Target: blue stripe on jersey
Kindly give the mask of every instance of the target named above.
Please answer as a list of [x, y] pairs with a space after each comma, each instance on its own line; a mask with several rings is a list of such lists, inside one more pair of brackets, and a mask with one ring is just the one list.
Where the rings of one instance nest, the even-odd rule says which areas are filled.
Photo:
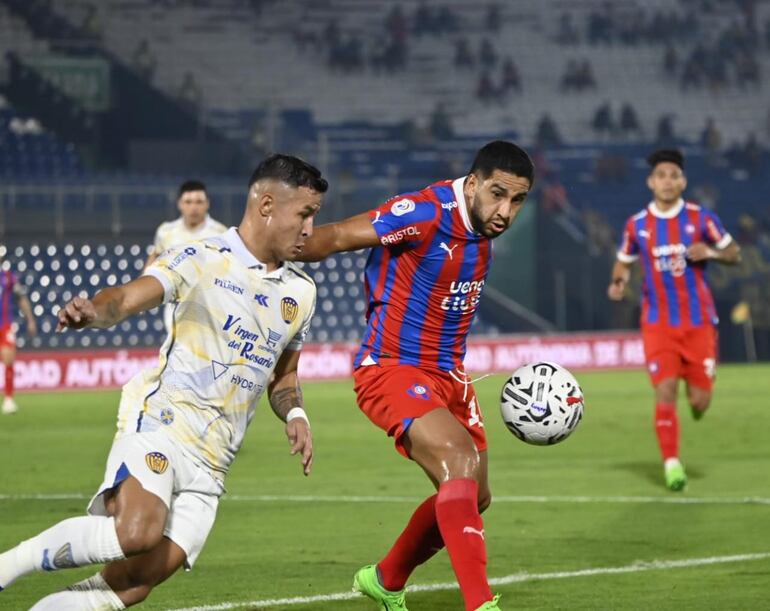
[[436, 186], [432, 187], [432, 189], [441, 203], [450, 203], [455, 201], [455, 195], [451, 184], [447, 186]]
[[[669, 324], [673, 326], [679, 326], [681, 322], [680, 317], [680, 305], [678, 301], [676, 287], [671, 271], [667, 269], [661, 273], [668, 303], [669, 319]], [[670, 243], [668, 227], [669, 224], [668, 219], [659, 218], [656, 220], [657, 228], [657, 245], [663, 245]]]
[[[377, 331], [375, 335], [375, 340], [370, 350], [376, 355], [380, 354], [383, 338], [382, 323], [387, 317], [387, 311], [389, 299], [395, 282], [396, 272], [398, 259], [394, 256], [390, 257], [386, 274], [386, 280], [382, 296], [380, 309], [376, 316], [376, 321], [373, 313], [370, 319], [367, 331], [377, 325]], [[370, 280], [370, 286], [376, 288], [377, 277], [379, 276], [384, 247], [379, 247], [372, 250], [372, 259], [380, 263], [374, 267], [375, 272]]]
[[[438, 228], [431, 242], [425, 257], [421, 259], [419, 269], [412, 280], [411, 286], [412, 290], [406, 305], [406, 310], [399, 334], [400, 345], [402, 349], [400, 363], [405, 364], [419, 364], [420, 349], [425, 318], [430, 314], [430, 298], [445, 262], [444, 258], [431, 258], [430, 254], [440, 249], [440, 242], [448, 242], [451, 238], [452, 214], [443, 214]], [[427, 283], [418, 283], [416, 278], [425, 278]], [[440, 351], [443, 344], [441, 341], [439, 347]]]
[[[474, 280], [474, 273], [479, 257], [479, 244], [478, 240], [468, 241], [464, 242], [463, 255], [459, 276], [457, 280], [458, 284], [466, 281], [470, 282]], [[450, 310], [446, 314], [442, 327], [440, 346], [448, 345], [452, 346], [457, 336], [462, 319], [465, 314], [458, 312], [454, 313]], [[442, 350], [439, 355], [439, 367], [446, 370], [450, 370], [455, 367], [452, 350]], [[466, 299], [471, 299], [474, 293], [469, 292]]]
[[[640, 235], [640, 231], [644, 230], [646, 226], [646, 216], [643, 216], [635, 221], [635, 226], [639, 251], [644, 267], [645, 290], [648, 305], [647, 322], [652, 323], [658, 322], [660, 315], [654, 281], [651, 256], [648, 246], [650, 238], [644, 238]], [[641, 243], [644, 239], [645, 244]]]
[[[688, 295], [690, 318], [693, 325], [701, 325], [703, 321], [701, 315], [701, 305], [697, 290], [695, 272], [688, 263], [685, 268], [685, 279]], [[686, 228], [689, 223], [689, 218], [686, 209], [679, 214], [679, 223], [680, 237], [683, 244], [687, 247], [691, 244], [693, 240], [690, 234], [687, 233]]]

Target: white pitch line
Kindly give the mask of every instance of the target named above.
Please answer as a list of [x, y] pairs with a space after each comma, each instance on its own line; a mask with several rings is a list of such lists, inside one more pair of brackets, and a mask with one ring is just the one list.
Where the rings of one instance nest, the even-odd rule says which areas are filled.
[[[698, 497], [676, 496], [574, 496], [560, 495], [550, 496], [493, 496], [493, 503], [540, 504], [558, 503], [563, 504], [639, 504], [725, 505], [770, 505], [770, 497]], [[304, 495], [223, 495], [222, 500], [228, 502], [279, 503], [413, 503], [420, 502], [424, 498], [407, 496], [360, 496], [352, 495], [326, 496]], [[28, 501], [87, 500], [93, 495], [81, 493], [62, 493], [60, 494], [0, 494], [0, 501]]]
[[[635, 573], [653, 570], [664, 570], [770, 559], [770, 552], [673, 560], [639, 561], [631, 564], [617, 567], [608, 567], [546, 573], [518, 573], [488, 580], [491, 586], [507, 585], [531, 581], [561, 579], [581, 577]], [[254, 609], [275, 606], [291, 606], [305, 604], [352, 600], [363, 596], [354, 592], [341, 592], [332, 594], [276, 599], [267, 599], [174, 609], [169, 611], [223, 611], [248, 607]], [[458, 589], [458, 585], [452, 582], [410, 586], [406, 589], [410, 592], [426, 592], [454, 590]]]

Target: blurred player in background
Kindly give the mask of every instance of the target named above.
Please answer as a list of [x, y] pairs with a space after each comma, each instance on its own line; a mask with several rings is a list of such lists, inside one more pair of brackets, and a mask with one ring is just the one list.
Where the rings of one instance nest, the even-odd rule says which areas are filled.
[[4, 398], [2, 405], [2, 414], [12, 414], [19, 411], [14, 399], [14, 364], [16, 356], [16, 342], [14, 326], [15, 310], [17, 305], [27, 322], [27, 333], [31, 339], [37, 335], [37, 325], [30, 302], [26, 295], [26, 291], [13, 272], [6, 266], [0, 267], [0, 356], [5, 367], [5, 375]]
[[492, 260], [492, 240], [508, 229], [522, 207], [533, 182], [534, 167], [528, 155], [513, 143], [497, 141], [485, 145], [478, 153], [467, 176], [434, 184], [421, 191], [397, 196], [372, 211], [319, 227], [307, 244], [301, 260], [318, 260], [337, 252], [371, 248], [364, 275], [368, 298], [367, 327], [355, 364], [354, 376], [358, 405], [372, 422], [394, 437], [397, 451], [419, 464], [438, 490], [418, 507], [391, 550], [378, 564], [364, 567], [355, 574], [354, 587], [390, 611], [406, 610], [404, 587], [412, 571], [446, 545], [468, 611], [500, 609], [487, 581], [485, 535], [481, 514], [491, 502], [487, 473], [487, 443], [481, 414], [472, 382], [463, 369], [466, 342]]
[[688, 481], [679, 456], [679, 425], [676, 410], [679, 378], [684, 379], [693, 417], [697, 420], [703, 416], [711, 401], [717, 355], [717, 315], [706, 275], [706, 266], [709, 261], [732, 265], [740, 261], [740, 250], [715, 213], [682, 199], [686, 184], [683, 155], [675, 150], [657, 150], [648, 159], [651, 170], [647, 183], [654, 200], [627, 221], [608, 289], [609, 298], [617, 301], [623, 298], [633, 262], [640, 258], [643, 271], [643, 288], [641, 326], [648, 372], [655, 390], [655, 428], [664, 464], [665, 483], [670, 490], [682, 490]]
[[[145, 262], [145, 270], [166, 250], [198, 240], [204, 239], [218, 235], [226, 231], [227, 227], [209, 216], [208, 212], [210, 205], [205, 184], [196, 180], [190, 180], [185, 182], [180, 186], [177, 200], [177, 207], [181, 216], [175, 220], [162, 223], [156, 230], [152, 251]], [[163, 311], [164, 324], [167, 332], [171, 332], [171, 318], [174, 304], [166, 304]]]
[[100, 573], [39, 601], [33, 610], [117, 610], [138, 603], [182, 565], [192, 568], [212, 527], [226, 474], [242, 443], [248, 424], [265, 389], [274, 412], [285, 423], [292, 454], [300, 454], [305, 475], [310, 473], [313, 455], [311, 434], [297, 374], [300, 351], [313, 314], [316, 292], [314, 282], [291, 262], [301, 251], [328, 186], [318, 170], [293, 156], [273, 155], [262, 161], [251, 177], [245, 213], [241, 224], [216, 237], [170, 249], [159, 256], [142, 277], [119, 287], [103, 289], [91, 300], [76, 297], [59, 311], [59, 328], [109, 328], [129, 316], [173, 300], [174, 334], [162, 345], [158, 368], [141, 372], [124, 387], [118, 418], [118, 431], [108, 458], [103, 482], [89, 505], [87, 516], [68, 519], [0, 555], [0, 590], [27, 573], [109, 562]]

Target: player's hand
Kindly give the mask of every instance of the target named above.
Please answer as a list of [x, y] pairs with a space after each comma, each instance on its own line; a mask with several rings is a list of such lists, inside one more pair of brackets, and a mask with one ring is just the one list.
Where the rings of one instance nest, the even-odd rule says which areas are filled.
[[304, 475], [309, 475], [311, 470], [313, 458], [313, 454], [312, 433], [309, 424], [302, 418], [294, 418], [286, 424], [286, 433], [291, 449], [290, 451], [291, 455], [300, 454]]
[[58, 322], [56, 332], [62, 331], [66, 328], [81, 329], [85, 327], [96, 319], [97, 315], [94, 305], [90, 300], [80, 297], [76, 297], [62, 307], [58, 313]]
[[626, 287], [626, 281], [622, 279], [617, 279], [612, 281], [608, 287], [607, 293], [610, 300], [619, 301], [623, 299]]
[[695, 242], [688, 247], [686, 251], [686, 258], [694, 262], [699, 262], [715, 258], [716, 254], [713, 248], [712, 248], [703, 242]]

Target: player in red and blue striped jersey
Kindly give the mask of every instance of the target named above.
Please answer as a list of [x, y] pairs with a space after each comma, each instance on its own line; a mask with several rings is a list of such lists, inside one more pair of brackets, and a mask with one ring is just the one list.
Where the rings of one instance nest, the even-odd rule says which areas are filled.
[[404, 587], [412, 571], [446, 545], [468, 611], [500, 609], [488, 586], [483, 523], [480, 514], [491, 502], [487, 473], [487, 443], [475, 391], [463, 367], [467, 338], [492, 260], [492, 240], [508, 229], [522, 207], [534, 180], [533, 162], [523, 150], [510, 142], [494, 141], [480, 149], [467, 176], [435, 183], [421, 191], [397, 196], [372, 211], [316, 228], [299, 258], [311, 262], [338, 252], [371, 248], [365, 272], [367, 329], [355, 361], [355, 389], [359, 406], [372, 422], [394, 437], [397, 451], [421, 465], [438, 490], [421, 504], [388, 554], [378, 564], [362, 568], [355, 576], [354, 587], [390, 610], [405, 610]]
[[3, 414], [12, 414], [19, 410], [14, 399], [14, 365], [16, 354], [16, 340], [14, 326], [14, 321], [16, 314], [15, 308], [17, 304], [27, 322], [27, 332], [30, 337], [34, 337], [37, 333], [37, 324], [24, 287], [12, 271], [7, 268], [0, 270], [0, 357], [5, 367], [5, 393], [1, 410]]
[[630, 267], [637, 259], [642, 263], [643, 282], [641, 327], [647, 365], [656, 396], [655, 428], [663, 460], [666, 485], [673, 490], [682, 490], [686, 483], [686, 474], [678, 456], [679, 429], [676, 411], [677, 388], [680, 378], [686, 381], [688, 398], [694, 418], [699, 419], [710, 405], [717, 355], [717, 316], [706, 274], [706, 266], [709, 261], [735, 265], [740, 259], [740, 250], [716, 214], [681, 198], [687, 183], [683, 170], [684, 158], [680, 152], [673, 150], [658, 150], [647, 159], [652, 169], [647, 181], [654, 201], [627, 221], [608, 290], [609, 298], [621, 300], [630, 274]]

